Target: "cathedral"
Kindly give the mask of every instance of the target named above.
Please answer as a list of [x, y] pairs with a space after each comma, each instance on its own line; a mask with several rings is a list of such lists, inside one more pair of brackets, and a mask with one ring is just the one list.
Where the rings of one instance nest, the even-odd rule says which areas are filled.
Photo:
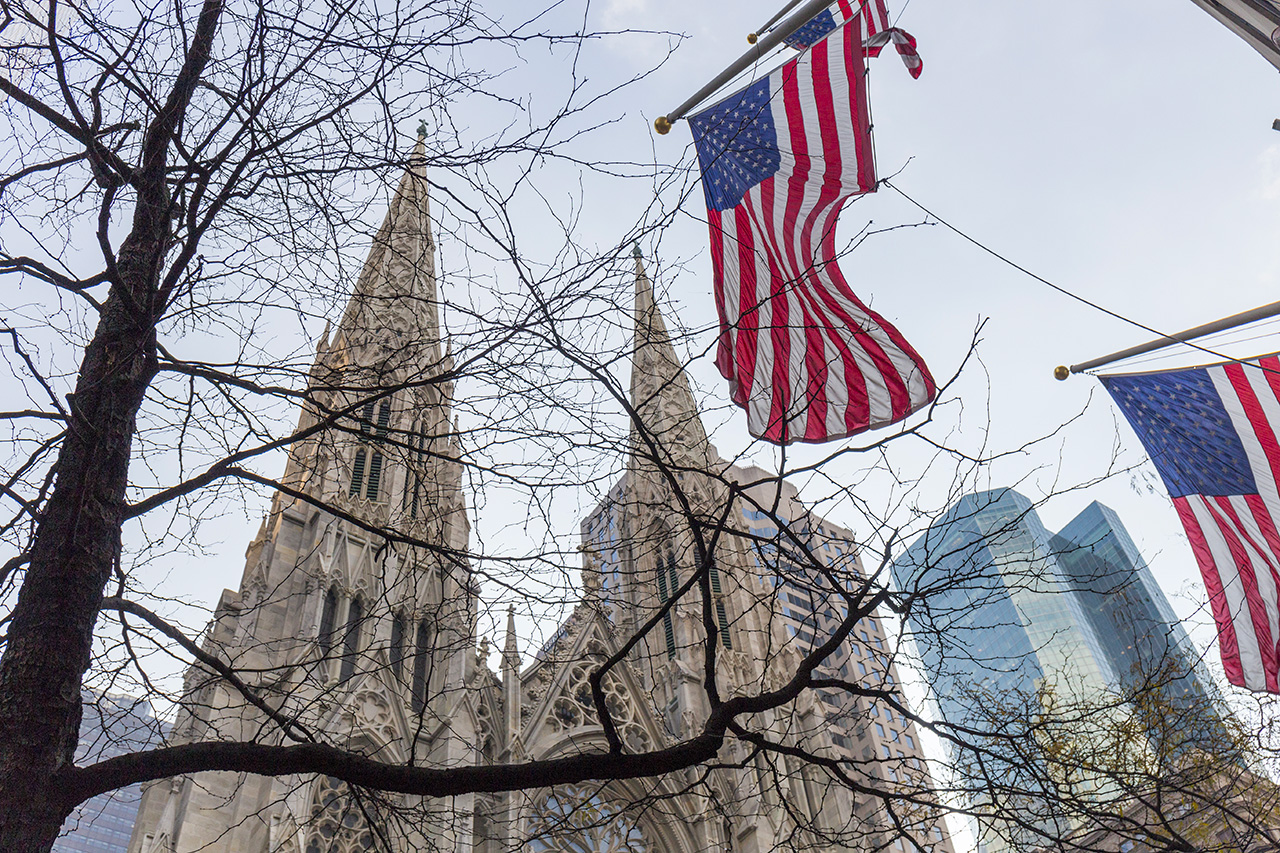
[[[700, 729], [713, 691], [723, 697], [777, 689], [793, 678], [803, 658], [866, 596], [849, 599], [863, 573], [851, 532], [806, 510], [789, 482], [722, 460], [708, 438], [637, 249], [636, 253], [630, 453], [620, 480], [582, 524], [582, 579], [578, 604], [542, 649], [522, 649], [511, 614], [497, 672], [490, 669], [488, 642], [476, 638], [480, 587], [467, 557], [470, 541], [463, 458], [453, 414], [455, 365], [439, 317], [434, 245], [419, 141], [339, 323], [319, 343], [297, 432], [271, 509], [248, 551], [240, 589], [224, 591], [203, 641], [205, 652], [229, 665], [249, 690], [198, 666], [188, 670], [180, 712], [168, 741], [326, 742], [393, 764], [442, 768], [528, 762], [609, 748], [588, 681], [601, 662], [621, 656], [600, 682], [614, 730], [625, 751], [637, 753], [672, 745]], [[920, 850], [953, 853], [913, 723], [904, 718], [889, 633], [871, 602], [853, 634], [815, 673], [857, 689], [806, 689], [797, 700], [744, 722], [752, 737], [729, 738], [714, 764], [653, 778], [431, 800], [352, 789], [336, 778], [207, 773], [158, 781], [146, 786], [129, 853], [350, 853], [364, 850], [565, 853], [762, 853], [774, 850]]]

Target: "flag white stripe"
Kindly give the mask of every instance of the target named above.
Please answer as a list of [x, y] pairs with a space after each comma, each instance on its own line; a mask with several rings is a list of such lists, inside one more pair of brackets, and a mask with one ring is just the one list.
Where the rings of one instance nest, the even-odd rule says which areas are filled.
[[776, 355], [770, 336], [773, 319], [773, 304], [768, 295], [771, 275], [766, 246], [762, 244], [769, 230], [758, 221], [764, 215], [760, 184], [749, 190], [744, 201], [746, 211], [752, 225], [751, 232], [747, 237], [753, 250], [751, 256], [755, 266], [754, 301], [758, 307], [755, 313], [755, 359], [749, 394], [749, 425], [767, 425], [770, 420], [773, 401], [773, 366]]
[[[1258, 493], [1274, 524], [1277, 501], [1277, 486], [1268, 456], [1225, 367], [1214, 367], [1206, 371], [1219, 395], [1245, 451]], [[1252, 574], [1262, 601], [1263, 613], [1259, 614], [1270, 628], [1269, 643], [1274, 644], [1280, 635], [1280, 606], [1273, 572], [1275, 557], [1244, 498], [1233, 496], [1230, 500], [1247, 532], [1236, 530], [1257, 555], [1250, 554]], [[1280, 424], [1280, 406], [1276, 405], [1275, 397], [1261, 371], [1246, 367], [1242, 373], [1270, 424]], [[1254, 630], [1251, 622], [1248, 629]], [[1260, 644], [1264, 638], [1257, 638]]]
[[1251, 690], [1266, 690], [1266, 685], [1262, 659], [1257, 637], [1252, 624], [1242, 582], [1238, 574], [1236, 564], [1225, 537], [1206, 505], [1206, 499], [1200, 495], [1187, 495], [1186, 500], [1198, 523], [1205, 541], [1214, 559], [1239, 649], [1240, 661], [1247, 688]]
[[[724, 324], [723, 332], [726, 336], [728, 349], [734, 367], [737, 363], [740, 331], [738, 323], [741, 315], [740, 300], [741, 281], [735, 277], [723, 282], [721, 290], [725, 318], [733, 318], [730, 322]], [[731, 210], [721, 213], [720, 217], [722, 238], [721, 253], [737, 250], [738, 238], [735, 213]], [[736, 369], [732, 372], [736, 375]]]
[[[1238, 417], [1235, 408], [1229, 409], [1233, 424], [1245, 444], [1252, 471], [1263, 502], [1274, 519], [1280, 509], [1280, 493], [1268, 458], [1241, 406]], [[1246, 367], [1243, 372], [1259, 403], [1266, 421], [1274, 428], [1280, 425], [1280, 404], [1261, 370]], [[1224, 394], [1222, 381], [1231, 386], [1224, 369], [1209, 369], [1209, 373], [1220, 395]], [[1232, 398], [1237, 398], [1232, 388]]]
[[[1275, 559], [1263, 533], [1243, 496], [1233, 496], [1228, 499], [1240, 520], [1235, 530], [1251, 552], [1252, 572], [1262, 604], [1262, 618], [1269, 628], [1268, 642], [1274, 645], [1280, 634], [1280, 610], [1277, 606], [1277, 590], [1274, 573]], [[1259, 638], [1260, 645], [1264, 638]]]

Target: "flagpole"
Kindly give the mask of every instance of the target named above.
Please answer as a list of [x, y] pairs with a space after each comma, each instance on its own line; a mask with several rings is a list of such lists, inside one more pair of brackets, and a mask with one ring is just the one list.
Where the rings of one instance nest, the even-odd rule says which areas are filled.
[[832, 0], [808, 0], [794, 16], [753, 45], [750, 49], [674, 110], [654, 120], [654, 129], [661, 135], [668, 134], [674, 123], [737, 75], [782, 42], [830, 4]]
[[792, 9], [802, 1], [800, 0], [789, 0], [780, 10], [773, 15], [770, 19], [747, 36], [747, 40], [749, 44], [756, 44], [760, 33], [765, 33], [779, 20], [784, 16]]
[[1062, 365], [1054, 369], [1054, 376], [1059, 380], [1065, 380], [1070, 375], [1082, 372], [1131, 357], [1143, 354], [1176, 344], [1182, 343], [1217, 332], [1226, 330], [1252, 322], [1280, 315], [1280, 301], [1278, 301], [1173, 334], [1130, 348], [1068, 367]]

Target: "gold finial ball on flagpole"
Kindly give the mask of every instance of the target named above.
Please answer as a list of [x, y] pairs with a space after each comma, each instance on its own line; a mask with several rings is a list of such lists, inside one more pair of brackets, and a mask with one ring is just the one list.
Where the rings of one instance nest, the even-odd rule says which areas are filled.
[[666, 116], [658, 116], [654, 122], [654, 128], [659, 135], [665, 135], [669, 133], [672, 127], [671, 123]]
[[758, 35], [754, 32], [748, 34], [747, 38], [747, 42], [752, 45], [756, 44], [758, 40]]
[[1070, 377], [1070, 371], [1068, 367], [1061, 365], [1055, 367], [1053, 374], [1056, 380], [1063, 381]]

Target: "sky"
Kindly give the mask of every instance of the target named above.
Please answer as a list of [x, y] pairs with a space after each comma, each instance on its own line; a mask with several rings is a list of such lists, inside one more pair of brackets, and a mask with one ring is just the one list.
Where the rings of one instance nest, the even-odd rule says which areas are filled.
[[[1149, 340], [1154, 335], [1036, 281], [1013, 263], [1098, 306], [1160, 332], [1176, 331], [1275, 300], [1280, 274], [1280, 135], [1270, 125], [1280, 114], [1280, 80], [1270, 65], [1193, 4], [1132, 0], [1062, 4], [987, 2], [979, 8], [928, 0], [889, 5], [899, 24], [917, 37], [925, 72], [913, 81], [891, 50], [871, 62], [870, 86], [878, 173], [934, 216], [887, 187], [846, 207], [838, 228], [844, 240], [866, 227], [889, 230], [866, 239], [841, 265], [855, 291], [903, 331], [940, 379], [956, 373], [980, 324], [976, 355], [949, 390], [935, 432], [962, 448], [1009, 454], [970, 479], [974, 486], [1016, 485], [1034, 499], [1063, 489], [1040, 510], [1048, 527], [1057, 530], [1093, 499], [1117, 509], [1181, 615], [1204, 624], [1194, 565], [1173, 512], [1136, 440], [1091, 377], [1054, 381], [1051, 370]], [[600, 28], [656, 31], [605, 40], [577, 56], [577, 71], [597, 85], [643, 72], [676, 48], [658, 70], [611, 102], [619, 121], [588, 138], [591, 149], [654, 171], [693, 162], [687, 122], [658, 137], [650, 125], [746, 49], [745, 36], [775, 10], [774, 2], [678, 3], [671, 0], [610, 0], [591, 4], [587, 19]], [[655, 183], [568, 175], [564, 191], [581, 206], [579, 240], [611, 246], [653, 205], [681, 208], [668, 227], [642, 245], [667, 315], [699, 333], [686, 343], [713, 439], [726, 457], [738, 454], [776, 471], [779, 455], [747, 439], [741, 414], [726, 407], [726, 386], [704, 354], [713, 342], [714, 314], [701, 192], [692, 179], [654, 191]], [[904, 447], [889, 457], [849, 464], [847, 476], [865, 485], [860, 497], [897, 516], [913, 530], [946, 505], [952, 481], [923, 448]], [[1265, 325], [1208, 342], [1235, 357], [1280, 349]], [[530, 91], [556, 92], [567, 72], [564, 55], [530, 55]], [[1202, 363], [1210, 357], [1185, 349], [1123, 370]], [[831, 505], [823, 513], [869, 537], [852, 508]], [[927, 475], [910, 496], [894, 485], [889, 473]], [[795, 465], [830, 450], [797, 448], [787, 458]], [[541, 224], [530, 213], [523, 226], [535, 236]], [[827, 494], [814, 482], [806, 493], [816, 501]], [[447, 240], [441, 268], [450, 267]]]
[[[1077, 296], [1163, 333], [1179, 330], [1275, 300], [1280, 276], [1280, 135], [1270, 125], [1280, 114], [1280, 80], [1270, 65], [1190, 2], [983, 3], [980, 7], [927, 0], [889, 8], [918, 41], [925, 72], [913, 81], [891, 51], [872, 61], [870, 83], [878, 172], [925, 208], [983, 246]], [[960, 444], [1007, 451], [1060, 428], [1059, 437], [991, 466], [990, 486], [1017, 484], [1032, 497], [1093, 480], [1106, 472], [1116, 447], [1120, 465], [1139, 468], [1052, 500], [1040, 511], [1050, 529], [1058, 529], [1093, 499], [1110, 505], [1121, 515], [1180, 614], [1200, 618], [1196, 571], [1175, 516], [1132, 434], [1090, 376], [1055, 382], [1051, 370], [1149, 340], [1153, 335], [1049, 288], [941, 224], [892, 231], [867, 240], [841, 264], [854, 290], [899, 327], [940, 377], [952, 375], [983, 320], [978, 356], [950, 391], [965, 407], [955, 419]], [[745, 48], [744, 36], [773, 12], [772, 3], [682, 4], [660, 0], [614, 0], [602, 15], [621, 26], [679, 29], [689, 40], [647, 84], [653, 100], [638, 98], [634, 130], [676, 104]], [[687, 253], [692, 259], [675, 280], [657, 279], [681, 317], [710, 317], [709, 268], [696, 193], [686, 205], [691, 218], [664, 233], [657, 255]], [[910, 202], [888, 188], [848, 206], [839, 225], [845, 238], [870, 221], [878, 228], [926, 219]], [[1264, 326], [1211, 342], [1235, 357], [1280, 350]], [[688, 124], [652, 142], [657, 158], [678, 156], [689, 143]], [[1212, 358], [1185, 348], [1155, 362], [1116, 368], [1128, 370], [1202, 363]], [[716, 431], [721, 449], [742, 447], [739, 416]], [[695, 372], [709, 398], [726, 394], [712, 370]], [[655, 54], [635, 50], [637, 64]]]
[[[980, 326], [980, 345], [947, 392], [930, 434], [970, 453], [1002, 454], [999, 463], [964, 472], [966, 487], [1016, 486], [1035, 500], [1060, 491], [1040, 509], [1048, 528], [1057, 530], [1094, 499], [1118, 511], [1178, 611], [1202, 644], [1212, 640], [1194, 565], [1171, 506], [1132, 434], [1090, 376], [1055, 382], [1051, 370], [1148, 340], [1153, 335], [1052, 289], [1011, 265], [1015, 263], [1071, 293], [1160, 332], [1175, 331], [1274, 300], [1280, 278], [1280, 134], [1270, 128], [1280, 113], [1280, 80], [1270, 65], [1189, 1], [1089, 0], [1068, 5], [991, 0], [977, 8], [932, 0], [889, 3], [898, 24], [916, 36], [925, 71], [914, 81], [891, 50], [871, 62], [870, 89], [878, 172], [922, 207], [887, 187], [846, 207], [838, 233], [846, 241], [866, 226], [878, 231], [840, 263], [855, 292], [900, 329], [942, 380], [956, 374]], [[520, 108], [462, 102], [455, 111], [471, 137], [554, 103], [573, 79], [594, 93], [658, 66], [648, 77], [602, 100], [598, 114], [614, 121], [570, 146], [569, 151], [630, 163], [628, 180], [547, 163], [546, 205], [574, 208], [579, 243], [606, 251], [655, 210], [674, 211], [669, 225], [641, 243], [664, 310], [673, 323], [697, 331], [684, 343], [711, 437], [722, 453], [776, 470], [783, 459], [770, 447], [751, 442], [709, 357], [715, 322], [705, 221], [686, 122], [657, 137], [651, 124], [747, 49], [745, 36], [772, 14], [776, 2], [676, 2], [672, 0], [597, 0], [584, 8], [589, 28], [630, 32], [589, 43], [578, 52], [532, 44], [513, 54], [469, 54], [500, 74], [493, 87], [522, 98]], [[830, 467], [832, 477], [854, 484], [870, 513], [844, 503], [822, 503], [821, 512], [872, 541], [884, 534], [866, 517], [891, 518], [911, 536], [954, 499], [956, 467], [938, 463], [929, 448], [908, 440], [883, 457], [863, 454]], [[185, 565], [157, 566], [172, 593], [213, 606], [221, 589], [239, 585], [242, 548], [256, 531], [263, 503], [230, 513], [212, 531], [210, 569], [192, 574]], [[523, 511], [497, 497], [477, 511], [476, 530], [489, 547], [521, 548], [510, 522]], [[557, 229], [538, 202], [515, 204], [512, 220], [533, 263], [553, 263], [538, 254]], [[483, 278], [486, 261], [442, 235], [440, 265], [446, 300], [461, 270]], [[551, 537], [573, 537], [594, 496], [577, 493], [558, 506]], [[1280, 343], [1253, 330], [1227, 352], [1239, 356], [1279, 350]], [[584, 17], [583, 4], [555, 8], [547, 24], [570, 27]], [[527, 4], [503, 0], [485, 8], [508, 22], [527, 15]], [[296, 329], [278, 332], [283, 352], [306, 352], [311, 345]], [[1204, 355], [1186, 351], [1132, 369], [1202, 363]], [[832, 491], [819, 478], [801, 482], [802, 496], [818, 503]], [[827, 448], [793, 448], [787, 464], [803, 464], [831, 451]], [[448, 200], [437, 199], [432, 210], [447, 221]], [[324, 318], [316, 317], [306, 334], [318, 338]], [[686, 170], [677, 181], [660, 180], [674, 167]], [[532, 642], [550, 626], [531, 626]], [[404, 117], [407, 135], [420, 117]], [[752, 71], [766, 74], [777, 58]]]

